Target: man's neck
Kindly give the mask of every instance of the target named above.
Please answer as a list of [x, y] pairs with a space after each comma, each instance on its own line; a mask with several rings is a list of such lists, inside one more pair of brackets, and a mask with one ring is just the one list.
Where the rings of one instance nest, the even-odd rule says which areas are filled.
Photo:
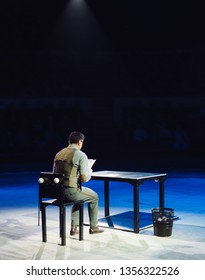
[[71, 148], [75, 148], [79, 150], [79, 148], [78, 144], [72, 143], [73, 144], [69, 144], [70, 149]]

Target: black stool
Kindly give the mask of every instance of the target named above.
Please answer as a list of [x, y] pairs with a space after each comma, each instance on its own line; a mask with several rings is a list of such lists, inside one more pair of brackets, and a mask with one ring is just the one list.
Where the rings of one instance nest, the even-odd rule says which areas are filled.
[[[41, 172], [38, 180], [39, 184], [39, 212], [41, 212], [42, 224], [42, 241], [47, 242], [46, 216], [46, 207], [50, 205], [59, 207], [59, 228], [61, 240], [61, 245], [66, 245], [66, 207], [74, 205], [80, 205], [79, 224], [79, 240], [83, 240], [83, 230], [84, 208], [84, 201], [79, 201], [75, 202], [71, 201], [65, 201], [64, 175], [56, 173], [46, 172]], [[40, 214], [39, 217], [40, 219]]]

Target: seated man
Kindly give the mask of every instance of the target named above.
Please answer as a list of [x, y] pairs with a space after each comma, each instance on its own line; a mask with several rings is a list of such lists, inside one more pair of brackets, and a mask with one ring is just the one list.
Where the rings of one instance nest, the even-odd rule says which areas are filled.
[[[85, 137], [82, 133], [74, 131], [69, 136], [69, 145], [57, 153], [54, 159], [53, 172], [56, 173], [60, 173], [65, 175], [65, 181], [64, 185], [66, 189], [65, 190], [66, 198], [70, 201], [88, 201], [88, 210], [90, 222], [90, 226], [89, 233], [94, 234], [103, 232], [104, 231], [97, 226], [98, 220], [98, 194], [91, 189], [86, 187], [81, 186], [81, 182], [86, 182], [90, 180], [92, 171], [91, 167], [89, 165], [89, 161], [86, 154], [83, 152], [81, 150]], [[78, 234], [78, 230], [77, 228], [79, 220], [79, 205], [72, 206], [71, 222], [71, 226], [70, 235]]]

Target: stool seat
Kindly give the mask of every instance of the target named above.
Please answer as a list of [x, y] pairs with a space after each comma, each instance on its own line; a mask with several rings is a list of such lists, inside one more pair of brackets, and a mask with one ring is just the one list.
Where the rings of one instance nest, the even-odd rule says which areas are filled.
[[[42, 203], [50, 205], [60, 206], [61, 204], [61, 202], [57, 199], [50, 199], [46, 200], [42, 200]], [[66, 206], [77, 204], [81, 204], [86, 202], [80, 200], [76, 202], [70, 201], [63, 201], [63, 204]]]
[[83, 240], [83, 229], [84, 207], [84, 203], [88, 203], [82, 200], [78, 201], [67, 201], [65, 195], [64, 180], [64, 176], [63, 174], [48, 172], [41, 172], [38, 180], [39, 184], [39, 212], [41, 212], [42, 230], [42, 241], [47, 243], [47, 238], [46, 215], [46, 206], [55, 206], [59, 207], [59, 228], [61, 240], [61, 245], [66, 246], [66, 207], [68, 206], [79, 205], [79, 240]]

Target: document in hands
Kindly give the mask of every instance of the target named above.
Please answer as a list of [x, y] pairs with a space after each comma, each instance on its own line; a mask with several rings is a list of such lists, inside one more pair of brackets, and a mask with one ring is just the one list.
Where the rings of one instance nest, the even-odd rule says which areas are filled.
[[92, 167], [94, 164], [96, 160], [97, 159], [88, 159], [88, 165], [91, 170], [92, 168]]

